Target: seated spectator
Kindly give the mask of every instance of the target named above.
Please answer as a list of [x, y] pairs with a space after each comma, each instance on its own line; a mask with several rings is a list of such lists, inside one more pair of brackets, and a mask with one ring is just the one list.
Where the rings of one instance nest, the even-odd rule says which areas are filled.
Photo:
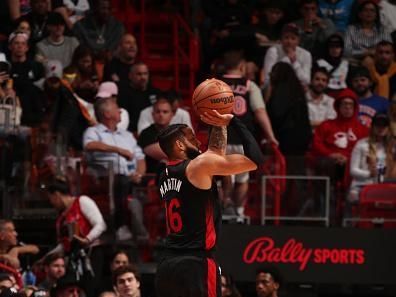
[[394, 50], [393, 43], [386, 41], [382, 41], [377, 44], [375, 51], [373, 63], [370, 63], [366, 66], [369, 68], [371, 77], [373, 81], [375, 88], [375, 93], [390, 100], [395, 99], [396, 89], [396, 64], [394, 60]]
[[30, 244], [24, 245], [18, 245], [17, 236], [18, 235], [15, 229], [14, 223], [10, 220], [6, 220], [2, 219], [4, 220], [0, 220], [0, 261], [9, 266], [16, 269], [21, 269], [20, 265], [19, 256], [23, 254], [35, 254], [39, 253], [39, 248], [35, 245]]
[[221, 297], [241, 297], [241, 295], [237, 288], [235, 283], [231, 275], [222, 273], [221, 276]]
[[100, 79], [99, 80], [99, 75], [95, 66], [95, 59], [93, 54], [91, 50], [85, 46], [79, 45], [75, 50], [72, 57], [72, 61], [70, 65], [64, 71], [64, 75], [71, 85], [71, 86], [76, 94], [83, 99], [89, 102], [94, 102], [95, 95], [96, 95]]
[[50, 290], [50, 296], [53, 297], [82, 297], [87, 296], [84, 291], [83, 285], [81, 280], [78, 280], [73, 272], [68, 272], [67, 274], [58, 280], [57, 285]]
[[[190, 113], [182, 108], [180, 107], [180, 103], [181, 99], [180, 95], [175, 92], [170, 92], [165, 95], [171, 104], [173, 113], [174, 114], [171, 120], [171, 124], [184, 124], [188, 125], [193, 130]], [[153, 106], [149, 106], [142, 110], [139, 116], [138, 125], [137, 123], [137, 128], [138, 136], [145, 129], [154, 123], [153, 112]]]
[[367, 68], [363, 67], [360, 67], [355, 69], [351, 75], [351, 82], [352, 88], [358, 96], [359, 112], [359, 119], [362, 124], [370, 128], [372, 119], [376, 113], [387, 113], [389, 105], [389, 101], [385, 98], [372, 93], [371, 89], [372, 85], [370, 74]]
[[382, 183], [384, 180], [386, 168], [387, 166], [386, 161], [389, 137], [389, 119], [386, 114], [381, 114], [377, 113], [373, 118], [368, 138], [364, 138], [358, 141], [354, 147], [351, 154], [350, 173], [352, 181], [348, 197], [348, 201], [351, 203], [355, 203], [359, 201], [359, 195], [363, 186], [374, 183]]
[[121, 80], [127, 80], [129, 72], [131, 67], [136, 61], [136, 57], [138, 52], [138, 48], [136, 40], [134, 36], [129, 33], [125, 33], [122, 37], [118, 46], [116, 53], [109, 62], [105, 65], [104, 70], [104, 75], [103, 79], [106, 81], [111, 81], [118, 82]]
[[344, 46], [344, 41], [341, 35], [337, 34], [333, 34], [327, 39], [324, 47], [324, 51], [323, 55], [320, 59], [315, 62], [320, 67], [326, 68], [330, 75], [328, 87], [328, 92], [335, 96], [337, 92], [347, 88], [347, 82], [346, 84], [349, 68], [349, 64], [347, 60], [343, 58]]
[[15, 25], [14, 29], [15, 27], [14, 31], [26, 33], [29, 37], [30, 38], [32, 31], [32, 30], [31, 26], [28, 20], [24, 15], [16, 20], [14, 24]]
[[49, 1], [47, 0], [31, 0], [31, 11], [26, 16], [26, 17], [30, 24], [32, 30], [30, 38], [34, 46], [39, 41], [48, 36], [48, 33], [46, 25], [49, 12], [50, 12]]
[[118, 297], [140, 297], [140, 281], [141, 279], [140, 274], [136, 267], [131, 265], [130, 265], [120, 267], [114, 271], [112, 276], [114, 289], [116, 292]]
[[383, 40], [391, 41], [390, 33], [386, 31], [385, 27], [381, 24], [378, 5], [372, 0], [365, 0], [360, 2], [357, 8], [357, 14], [355, 19], [347, 29], [345, 35], [345, 50], [346, 56], [361, 60], [374, 55], [376, 44]]
[[257, 24], [254, 28], [256, 33], [255, 37], [256, 37], [258, 44], [265, 45], [272, 41], [273, 42], [279, 41], [281, 36], [281, 31], [285, 21], [286, 15], [286, 5], [285, 1], [279, 0], [269, 0], [263, 5], [263, 9], [260, 10], [259, 19]]
[[89, 48], [97, 55], [107, 55], [114, 51], [119, 43], [124, 32], [124, 28], [122, 24], [111, 15], [111, 0], [92, 0], [92, 13], [87, 15], [87, 16], [73, 25], [73, 32], [80, 42], [80, 43]]
[[362, 138], [367, 136], [368, 132], [367, 128], [361, 124], [358, 118], [358, 112], [359, 108], [356, 95], [351, 89], [345, 89], [339, 93], [335, 99], [334, 107], [337, 113], [337, 118], [332, 120], [325, 121], [316, 128], [313, 139], [311, 150], [312, 154], [316, 159], [315, 163], [316, 173], [325, 175], [338, 180], [344, 178], [345, 169], [350, 159], [351, 152], [357, 141]]
[[116, 270], [120, 267], [127, 266], [131, 264], [131, 262], [129, 256], [127, 252], [123, 250], [116, 250], [118, 251], [114, 252], [111, 258], [110, 269], [110, 274], [105, 275], [105, 279], [103, 279], [102, 286], [103, 284], [102, 290], [103, 292], [108, 291], [112, 291], [113, 289], [112, 278], [111, 276], [114, 272]]
[[291, 64], [301, 82], [305, 85], [309, 85], [310, 79], [312, 62], [312, 58], [310, 53], [304, 49], [298, 46], [300, 42], [300, 35], [298, 27], [294, 24], [291, 23], [284, 26], [282, 30], [281, 39], [281, 44], [270, 47], [265, 55], [264, 64], [262, 71], [263, 76], [262, 78], [264, 87], [267, 87], [270, 81], [270, 74], [274, 65], [278, 62], [282, 61]]
[[302, 18], [295, 21], [295, 23], [300, 29], [300, 46], [305, 49], [309, 51], [313, 56], [317, 57], [322, 49], [324, 43], [328, 37], [337, 31], [333, 23], [330, 19], [323, 17], [324, 18], [319, 17], [318, 4], [317, 0], [300, 0], [300, 11]]
[[[111, 97], [117, 102], [118, 91], [118, 87], [115, 83], [110, 81], [105, 81], [107, 82], [102, 82], [99, 86], [97, 95], [96, 96], [96, 101], [100, 98], [106, 98]], [[121, 115], [121, 119], [119, 123], [117, 124], [117, 128], [120, 129], [127, 130], [129, 125], [129, 114], [124, 108], [120, 108]]]
[[311, 127], [314, 129], [318, 126], [324, 121], [336, 118], [336, 113], [334, 109], [334, 99], [326, 94], [325, 91], [327, 88], [329, 80], [329, 74], [325, 68], [317, 68], [312, 71], [311, 83], [308, 90], [305, 95], [307, 100], [308, 106], [308, 110]]
[[157, 101], [154, 103], [152, 111], [152, 116], [154, 120], [153, 124], [143, 130], [139, 136], [138, 145], [142, 148], [145, 155], [146, 162], [147, 166], [147, 173], [157, 174], [159, 170], [160, 166], [160, 162], [167, 159], [166, 154], [162, 150], [159, 145], [158, 136], [161, 130], [169, 126], [174, 115], [170, 102], [164, 97], [159, 97]]
[[44, 266], [45, 275], [45, 279], [38, 286], [38, 287], [49, 291], [52, 287], [56, 286], [58, 280], [64, 276], [66, 271], [65, 268], [65, 262], [64, 255], [61, 253], [53, 253], [46, 256], [43, 262]]
[[278, 270], [275, 267], [270, 266], [264, 267], [259, 269], [256, 273], [256, 277], [255, 281], [257, 297], [278, 297], [278, 292], [281, 286], [282, 282], [281, 276]]
[[47, 29], [49, 33], [48, 37], [37, 43], [36, 59], [41, 62], [45, 62], [48, 60], [59, 60], [62, 64], [63, 68], [67, 67], [71, 62], [74, 51], [79, 45], [78, 41], [75, 37], [64, 36], [65, 25], [64, 21], [62, 17], [59, 13], [50, 13], [47, 20]]
[[[146, 166], [143, 153], [132, 133], [128, 131], [116, 128], [120, 120], [120, 111], [116, 102], [111, 97], [99, 99], [95, 103], [95, 112], [98, 124], [87, 129], [84, 134], [84, 148], [87, 153], [88, 160], [97, 164], [100, 164], [103, 169], [107, 169], [113, 165], [114, 179], [115, 219], [115, 227], [118, 228], [117, 239], [122, 240], [130, 239], [131, 235], [128, 230], [128, 213], [125, 206], [127, 202], [127, 197], [131, 192], [131, 186], [141, 184], [142, 178], [146, 171]], [[136, 237], [147, 232], [144, 227], [142, 222], [137, 223], [132, 226], [134, 229]], [[138, 201], [137, 198], [132, 200]]]
[[336, 26], [337, 32], [345, 32], [349, 23], [352, 10], [355, 0], [318, 0], [320, 16], [331, 19], [335, 26]]
[[20, 98], [21, 106], [23, 111], [21, 120], [21, 124], [32, 127], [38, 124], [42, 119], [45, 108], [45, 103], [43, 99], [43, 93], [35, 84], [44, 78], [44, 68], [42, 64], [29, 58], [27, 54], [29, 49], [28, 42], [29, 37], [24, 33], [15, 32], [10, 35], [9, 40], [11, 71], [11, 77], [14, 82], [14, 88], [18, 97]]
[[149, 70], [146, 64], [142, 62], [137, 62], [131, 66], [128, 76], [128, 80], [120, 81], [118, 85], [119, 87], [119, 94], [118, 99], [119, 105], [128, 111], [130, 118], [130, 122], [128, 130], [136, 134], [139, 115], [143, 109], [152, 105], [156, 100], [159, 90], [151, 86], [149, 79]]

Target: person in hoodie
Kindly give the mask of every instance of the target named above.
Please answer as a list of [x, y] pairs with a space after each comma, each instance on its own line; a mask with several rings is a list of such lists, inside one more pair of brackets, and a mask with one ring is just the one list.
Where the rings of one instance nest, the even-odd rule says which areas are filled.
[[343, 58], [344, 46], [344, 40], [340, 34], [334, 34], [329, 36], [325, 43], [324, 51], [323, 55], [320, 59], [316, 61], [317, 66], [326, 68], [330, 75], [327, 91], [334, 98], [338, 92], [346, 88], [347, 88], [347, 79], [349, 68], [349, 61]]
[[346, 166], [349, 162], [352, 150], [358, 140], [368, 135], [368, 129], [359, 122], [358, 115], [359, 107], [356, 94], [351, 89], [343, 89], [335, 99], [334, 106], [338, 116], [334, 119], [325, 121], [316, 128], [312, 143], [311, 152], [315, 160], [315, 166], [317, 173], [324, 173], [332, 178], [341, 179], [344, 175]]

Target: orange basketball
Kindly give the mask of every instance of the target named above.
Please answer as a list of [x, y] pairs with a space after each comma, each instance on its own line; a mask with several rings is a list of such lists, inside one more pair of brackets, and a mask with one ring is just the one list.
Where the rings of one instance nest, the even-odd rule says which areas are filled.
[[208, 79], [198, 85], [194, 91], [192, 98], [192, 105], [194, 109], [198, 116], [204, 113], [205, 111], [216, 110], [221, 114], [231, 113], [233, 109], [234, 101], [234, 97], [233, 92], [228, 84], [220, 80], [212, 78], [213, 79]]

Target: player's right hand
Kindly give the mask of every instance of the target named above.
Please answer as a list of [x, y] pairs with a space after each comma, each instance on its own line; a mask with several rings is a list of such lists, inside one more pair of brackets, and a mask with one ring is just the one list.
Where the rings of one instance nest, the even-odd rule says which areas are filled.
[[214, 126], [227, 126], [230, 122], [234, 116], [233, 114], [221, 114], [216, 110], [211, 110], [211, 112], [205, 112], [200, 116], [201, 120], [207, 124]]

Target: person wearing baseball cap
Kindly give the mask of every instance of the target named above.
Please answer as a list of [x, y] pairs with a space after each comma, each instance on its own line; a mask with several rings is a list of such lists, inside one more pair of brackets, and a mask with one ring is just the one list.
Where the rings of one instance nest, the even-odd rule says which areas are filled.
[[46, 26], [49, 33], [48, 37], [37, 43], [37, 51], [36, 58], [41, 61], [49, 60], [59, 60], [62, 64], [63, 68], [67, 67], [71, 62], [73, 53], [79, 44], [78, 40], [74, 37], [64, 36], [65, 28], [65, 22], [61, 14], [55, 12], [51, 12], [48, 16]]
[[358, 96], [359, 112], [359, 119], [364, 126], [370, 127], [373, 116], [377, 113], [386, 113], [388, 109], [389, 105], [389, 100], [383, 97], [379, 96], [371, 91], [373, 85], [369, 70], [365, 67], [362, 66], [355, 69], [351, 74], [351, 84], [352, 88]]
[[[103, 98], [108, 98], [112, 97], [117, 103], [118, 88], [116, 84], [114, 82], [110, 81], [106, 81], [101, 83], [98, 88], [98, 91], [96, 95], [96, 100], [99, 100]], [[117, 124], [117, 128], [120, 129], [127, 130], [127, 129], [129, 125], [129, 114], [127, 110], [123, 108], [120, 108], [121, 115], [121, 119], [119, 123]]]
[[282, 61], [291, 64], [296, 72], [298, 79], [305, 85], [309, 85], [311, 74], [312, 58], [310, 53], [306, 50], [300, 47], [299, 48], [300, 38], [300, 30], [297, 25], [293, 23], [285, 24], [282, 30], [280, 44], [270, 47], [265, 56], [263, 70], [262, 86], [267, 87], [269, 83], [272, 67], [278, 62]]

